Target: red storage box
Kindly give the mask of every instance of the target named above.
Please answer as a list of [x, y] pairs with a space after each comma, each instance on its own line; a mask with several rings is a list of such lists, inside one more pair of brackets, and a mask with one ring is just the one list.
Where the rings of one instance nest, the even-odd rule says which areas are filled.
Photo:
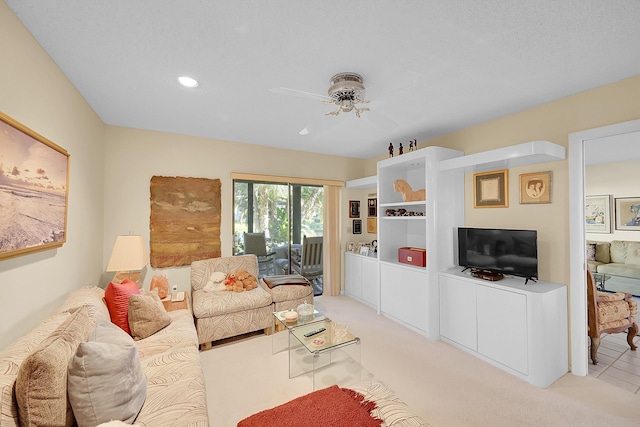
[[426, 249], [410, 247], [402, 247], [398, 249], [398, 260], [399, 262], [416, 266], [425, 267], [426, 265]]

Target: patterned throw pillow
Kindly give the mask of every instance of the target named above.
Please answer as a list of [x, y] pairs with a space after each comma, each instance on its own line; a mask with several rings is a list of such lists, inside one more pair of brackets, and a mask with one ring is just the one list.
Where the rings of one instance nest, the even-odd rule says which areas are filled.
[[596, 259], [596, 245], [595, 243], [591, 243], [586, 245], [586, 254], [587, 260], [591, 261], [595, 261]]
[[144, 339], [156, 333], [171, 323], [172, 319], [165, 309], [158, 295], [154, 292], [130, 296], [128, 318], [131, 334], [134, 339]]
[[24, 360], [19, 369], [15, 386], [15, 394], [19, 412], [20, 424], [24, 426], [72, 426], [74, 420], [73, 413], [68, 403], [67, 390], [67, 369], [73, 354], [80, 343], [86, 341], [94, 324], [88, 314], [87, 305], [78, 309], [48, 337], [44, 339], [30, 355]]

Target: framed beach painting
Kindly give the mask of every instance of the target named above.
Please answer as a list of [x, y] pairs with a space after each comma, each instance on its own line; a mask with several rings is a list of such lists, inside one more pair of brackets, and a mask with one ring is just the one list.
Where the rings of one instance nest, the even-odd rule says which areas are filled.
[[640, 197], [628, 197], [624, 198], [615, 198], [615, 228], [618, 230], [640, 231]]
[[22, 255], [38, 251], [60, 247], [66, 242], [68, 200], [69, 164], [69, 154], [62, 148], [8, 116], [0, 112], [0, 218], [4, 218], [0, 223], [0, 259]]
[[585, 198], [585, 231], [591, 233], [611, 233], [611, 195], [592, 195]]

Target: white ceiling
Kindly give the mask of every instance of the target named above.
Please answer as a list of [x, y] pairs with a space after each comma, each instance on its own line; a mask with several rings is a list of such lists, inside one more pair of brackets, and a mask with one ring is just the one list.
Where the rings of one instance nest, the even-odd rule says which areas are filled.
[[[640, 74], [640, 0], [407, 0], [401, 1], [349, 0], [302, 1], [298, 0], [180, 0], [4, 0], [107, 124], [360, 158], [368, 158], [385, 153], [389, 142], [407, 144], [410, 139], [422, 141], [615, 81]], [[272, 93], [268, 88], [285, 87], [325, 95], [332, 74], [347, 71], [363, 75], [371, 110], [358, 119], [352, 113], [325, 117], [323, 113], [336, 109], [317, 100]], [[197, 89], [184, 89], [175, 82], [178, 75], [190, 75], [201, 82]], [[297, 133], [311, 123], [314, 127], [308, 136]], [[411, 76], [418, 76], [414, 85], [404, 86]]]

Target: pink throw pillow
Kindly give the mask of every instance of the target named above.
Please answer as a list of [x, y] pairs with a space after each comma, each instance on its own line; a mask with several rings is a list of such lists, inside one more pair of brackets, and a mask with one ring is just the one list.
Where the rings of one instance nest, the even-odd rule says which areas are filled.
[[139, 294], [140, 292], [137, 284], [129, 279], [124, 279], [122, 283], [110, 282], [105, 290], [105, 299], [112, 323], [118, 326], [130, 335], [131, 335], [128, 318], [128, 314], [129, 298], [131, 294]]

